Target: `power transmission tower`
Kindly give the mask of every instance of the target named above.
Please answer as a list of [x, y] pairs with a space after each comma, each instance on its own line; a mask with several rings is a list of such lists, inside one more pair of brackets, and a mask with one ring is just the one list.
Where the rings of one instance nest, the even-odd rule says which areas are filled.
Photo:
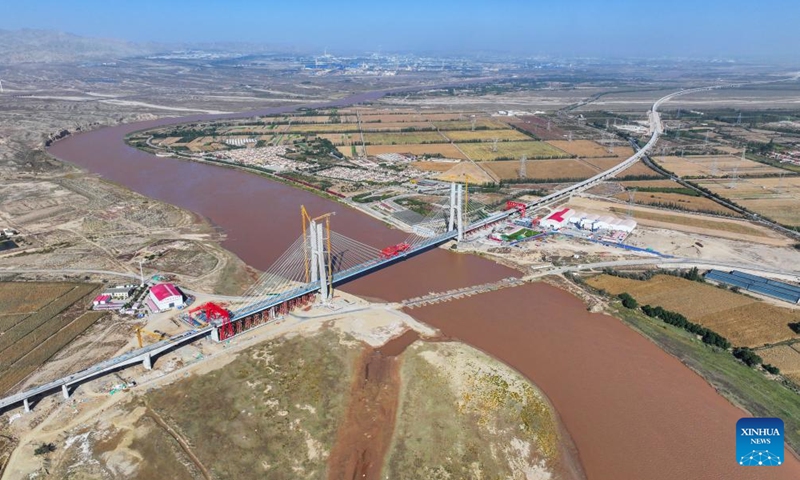
[[711, 177], [715, 177], [719, 176], [718, 161], [718, 157], [714, 157], [712, 164], [711, 171]]
[[521, 159], [520, 160], [520, 164], [519, 177], [523, 179], [528, 177], [527, 176], [526, 165], [527, 159], [526, 155], [522, 155]]
[[573, 138], [573, 133], [574, 132], [570, 131], [568, 133], [568, 141], [571, 142], [572, 142]]
[[635, 202], [635, 195], [637, 191], [635, 188], [633, 188], [628, 190], [628, 202], [627, 217], [631, 218], [632, 216], [633, 218], [633, 206]]
[[496, 136], [493, 141], [492, 152], [497, 152], [498, 148], [498, 140], [499, 140]]
[[736, 188], [738, 181], [738, 168], [739, 170], [738, 164], [734, 169], [732, 175], [731, 181], [729, 184], [729, 188], [732, 189]]
[[473, 116], [471, 120], [471, 130], [474, 131], [475, 129], [476, 124], [476, 120], [474, 116]]
[[739, 125], [741, 125], [742, 115], [742, 114], [743, 113], [739, 112], [736, 123], [737, 127]]

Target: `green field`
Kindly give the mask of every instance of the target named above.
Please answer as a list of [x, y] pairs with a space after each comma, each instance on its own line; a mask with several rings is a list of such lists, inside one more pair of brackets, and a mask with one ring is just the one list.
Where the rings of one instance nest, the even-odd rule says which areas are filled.
[[531, 237], [539, 234], [542, 232], [535, 231], [525, 228], [511, 235], [501, 235], [502, 239], [506, 241], [517, 241], [522, 239]]

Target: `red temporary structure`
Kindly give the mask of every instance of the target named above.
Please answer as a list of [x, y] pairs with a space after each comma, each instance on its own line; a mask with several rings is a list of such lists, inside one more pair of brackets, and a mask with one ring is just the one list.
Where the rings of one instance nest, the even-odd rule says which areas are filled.
[[410, 249], [412, 246], [404, 242], [399, 244], [390, 246], [385, 248], [381, 250], [380, 255], [381, 259], [386, 259], [391, 258], [397, 255]]
[[527, 207], [526, 204], [520, 202], [512, 201], [507, 201], [505, 210], [509, 210], [510, 209], [515, 208], [520, 212], [521, 216], [521, 217], [525, 217]]

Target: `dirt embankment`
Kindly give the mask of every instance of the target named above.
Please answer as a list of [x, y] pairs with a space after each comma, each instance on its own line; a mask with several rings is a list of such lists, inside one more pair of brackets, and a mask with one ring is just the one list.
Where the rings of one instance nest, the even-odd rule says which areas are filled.
[[339, 428], [334, 446], [330, 454], [328, 465], [328, 478], [332, 480], [347, 479], [380, 479], [384, 459], [391, 443], [398, 404], [400, 388], [400, 354], [419, 337], [416, 332], [410, 331], [377, 349], [365, 347], [358, 361], [354, 378], [351, 386], [350, 397], [345, 417]]

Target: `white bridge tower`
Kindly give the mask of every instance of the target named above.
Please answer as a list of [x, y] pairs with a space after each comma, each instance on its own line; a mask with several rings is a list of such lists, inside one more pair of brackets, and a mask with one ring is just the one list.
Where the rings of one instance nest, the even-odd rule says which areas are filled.
[[463, 222], [463, 210], [462, 206], [463, 202], [463, 185], [456, 183], [451, 183], [450, 200], [450, 206], [448, 231], [452, 231], [457, 227], [457, 241], [463, 240], [464, 227]]

